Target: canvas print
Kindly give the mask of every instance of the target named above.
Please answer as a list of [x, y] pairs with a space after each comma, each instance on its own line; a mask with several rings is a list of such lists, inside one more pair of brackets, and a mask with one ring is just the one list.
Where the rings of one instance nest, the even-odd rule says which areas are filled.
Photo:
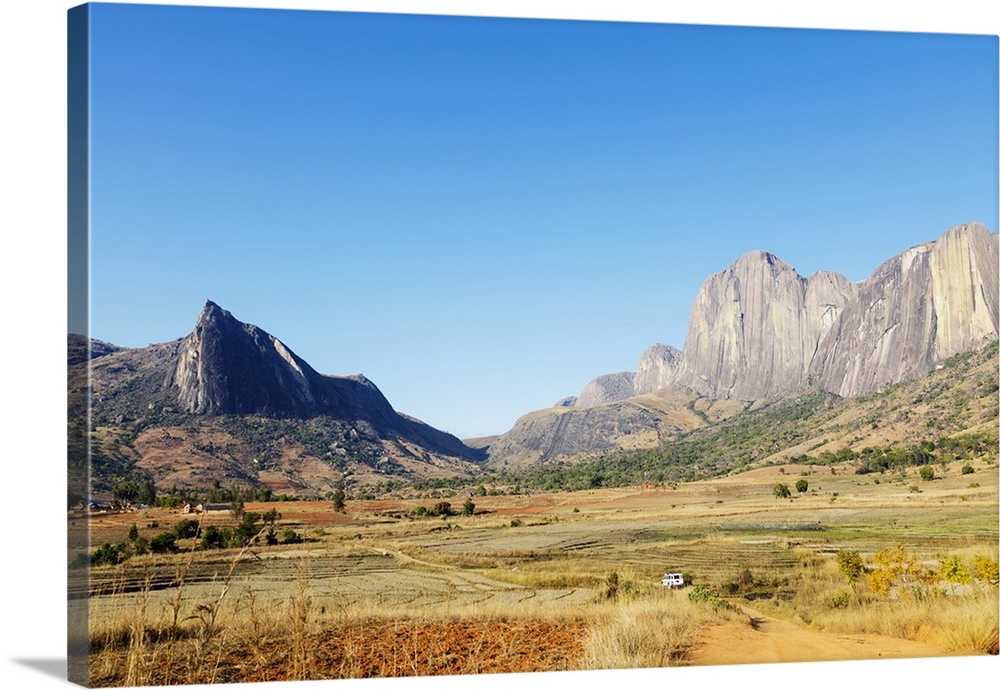
[[381, 13], [90, 3], [69, 10], [69, 300], [68, 593], [70, 681], [95, 687], [356, 679], [998, 655], [998, 42], [996, 36]]

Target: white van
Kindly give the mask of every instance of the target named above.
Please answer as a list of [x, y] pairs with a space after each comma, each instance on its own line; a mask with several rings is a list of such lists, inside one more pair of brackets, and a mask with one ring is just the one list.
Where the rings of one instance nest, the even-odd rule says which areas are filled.
[[684, 586], [684, 581], [682, 573], [666, 573], [661, 580], [661, 584], [662, 586], [671, 588]]

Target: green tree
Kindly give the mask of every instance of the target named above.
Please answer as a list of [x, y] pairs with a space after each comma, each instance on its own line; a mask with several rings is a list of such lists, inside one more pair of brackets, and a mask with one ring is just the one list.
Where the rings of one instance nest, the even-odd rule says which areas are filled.
[[925, 465], [920, 468], [919, 472], [922, 480], [925, 481], [930, 481], [934, 479], [935, 475], [934, 468], [929, 465]]
[[472, 498], [467, 498], [463, 504], [462, 514], [466, 516], [470, 516], [474, 514], [475, 506], [471, 499]]
[[157, 494], [154, 481], [151, 479], [146, 479], [141, 485], [138, 490], [137, 499], [139, 503], [149, 506], [156, 505]]
[[162, 553], [175, 552], [178, 550], [176, 544], [176, 538], [174, 534], [169, 532], [163, 532], [153, 537], [150, 541], [149, 548], [154, 553]]
[[127, 537], [130, 542], [134, 542], [138, 539], [139, 535], [137, 524], [133, 524], [130, 528], [128, 532], [128, 537]]
[[803, 493], [807, 491], [809, 485], [807, 480], [803, 479], [799, 479], [794, 486], [799, 493]]
[[345, 512], [345, 493], [342, 487], [338, 486], [332, 496], [332, 507], [337, 512]]
[[850, 551], [842, 550], [837, 552], [837, 561], [839, 569], [847, 581], [852, 584], [858, 581], [864, 573], [864, 564], [860, 554], [856, 551]]
[[791, 493], [788, 486], [782, 483], [779, 483], [774, 486], [773, 491], [774, 496], [779, 499], [788, 498], [791, 496]]

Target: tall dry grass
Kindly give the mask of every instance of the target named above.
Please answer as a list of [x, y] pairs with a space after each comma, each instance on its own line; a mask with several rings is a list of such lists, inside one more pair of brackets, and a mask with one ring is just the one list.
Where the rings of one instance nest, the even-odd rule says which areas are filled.
[[687, 651], [695, 642], [700, 631], [705, 625], [722, 620], [738, 620], [749, 624], [749, 618], [734, 610], [716, 609], [703, 603], [691, 602], [684, 591], [665, 591], [630, 600], [609, 603], [591, 628], [583, 643], [584, 653], [580, 662], [580, 669], [587, 670], [666, 667], [680, 665]]
[[[802, 553], [800, 557], [803, 569], [795, 581], [795, 598], [792, 602], [758, 601], [753, 606], [777, 616], [794, 620], [818, 630], [850, 634], [873, 634], [937, 644], [949, 652], [962, 655], [997, 654], [1000, 625], [1000, 603], [997, 586], [986, 582], [978, 582], [959, 589], [950, 588], [947, 582], [935, 582], [933, 577], [910, 590], [884, 597], [870, 593], [863, 579], [851, 586], [839, 571], [835, 560]], [[969, 563], [984, 552], [982, 548], [957, 549], [950, 553]], [[995, 551], [987, 555], [995, 559]]]

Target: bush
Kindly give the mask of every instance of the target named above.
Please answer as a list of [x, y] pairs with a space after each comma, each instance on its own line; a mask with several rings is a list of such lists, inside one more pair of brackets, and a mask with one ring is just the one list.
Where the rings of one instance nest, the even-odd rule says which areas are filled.
[[463, 504], [462, 514], [466, 516], [470, 516], [474, 514], [475, 506], [471, 499], [472, 498], [467, 498]]
[[972, 582], [972, 575], [957, 556], [948, 556], [942, 560], [941, 564], [940, 573], [941, 577], [950, 582], [958, 584], [967, 584]]
[[838, 609], [844, 609], [849, 607], [851, 600], [851, 594], [848, 592], [840, 592], [830, 597], [828, 601], [829, 608]]
[[923, 481], [932, 481], [935, 477], [935, 473], [933, 467], [929, 465], [924, 465], [919, 469], [920, 476]]
[[176, 552], [178, 549], [176, 545], [176, 538], [174, 534], [169, 532], [163, 532], [153, 537], [150, 541], [150, 550], [154, 553], [165, 553]]
[[968, 464], [967, 464], [962, 467], [961, 472], [962, 475], [970, 474], [974, 473], [974, 470], [972, 466]]
[[91, 564], [95, 566], [108, 565], [116, 565], [126, 560], [127, 554], [123, 544], [117, 544], [105, 543], [95, 550], [91, 556]]
[[808, 481], [804, 479], [801, 479], [796, 482], [795, 487], [799, 493], [803, 493], [807, 491], [809, 486]]
[[289, 527], [283, 527], [277, 535], [277, 542], [283, 544], [296, 544], [302, 542], [302, 537], [293, 529]]
[[729, 610], [734, 608], [732, 605], [708, 587], [704, 585], [695, 585], [689, 590], [688, 597], [690, 601], [695, 602], [707, 603], [717, 610]]
[[173, 535], [178, 539], [193, 538], [199, 535], [199, 523], [194, 520], [185, 518], [176, 523], [173, 529]]
[[782, 483], [779, 483], [774, 486], [773, 491], [774, 496], [780, 499], [789, 498], [791, 495], [791, 493], [788, 486]]
[[974, 557], [973, 568], [977, 578], [981, 581], [997, 585], [1000, 577], [1000, 565], [997, 560], [982, 555], [978, 555]]
[[837, 561], [839, 570], [851, 584], [859, 580], [865, 571], [863, 560], [857, 551], [846, 551], [842, 550], [837, 553]]

